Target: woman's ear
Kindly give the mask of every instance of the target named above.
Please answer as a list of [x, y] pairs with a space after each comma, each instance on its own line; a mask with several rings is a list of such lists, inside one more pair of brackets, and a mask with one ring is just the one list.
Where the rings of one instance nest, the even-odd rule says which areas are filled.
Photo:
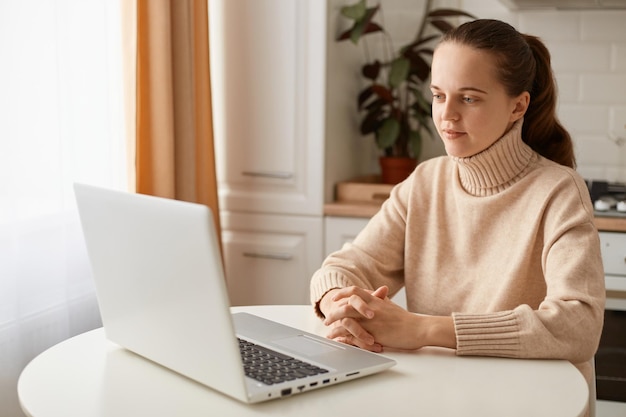
[[516, 97], [514, 101], [515, 105], [511, 114], [510, 122], [514, 122], [522, 118], [525, 114], [528, 108], [530, 101], [530, 96], [529, 92], [525, 91]]

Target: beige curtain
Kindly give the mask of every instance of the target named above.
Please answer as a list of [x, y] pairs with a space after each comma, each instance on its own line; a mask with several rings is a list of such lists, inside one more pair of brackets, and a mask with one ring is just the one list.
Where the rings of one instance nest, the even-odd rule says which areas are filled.
[[209, 62], [208, 21], [207, 0], [136, 0], [136, 67], [135, 136], [135, 186], [136, 192], [204, 204], [212, 208], [216, 224], [216, 230], [220, 230], [213, 140]]

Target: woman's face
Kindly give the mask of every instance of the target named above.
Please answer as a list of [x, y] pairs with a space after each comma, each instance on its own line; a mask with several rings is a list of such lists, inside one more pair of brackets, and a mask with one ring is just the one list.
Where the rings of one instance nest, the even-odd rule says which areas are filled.
[[489, 147], [507, 132], [515, 121], [523, 117], [530, 99], [529, 93], [525, 92], [516, 97], [510, 97], [506, 92], [504, 87], [497, 78], [494, 57], [487, 52], [452, 42], [445, 42], [437, 47], [433, 56], [431, 76], [431, 89], [433, 96], [432, 112], [434, 123], [440, 136], [443, 141], [448, 155], [458, 157], [467, 157], [475, 155]]

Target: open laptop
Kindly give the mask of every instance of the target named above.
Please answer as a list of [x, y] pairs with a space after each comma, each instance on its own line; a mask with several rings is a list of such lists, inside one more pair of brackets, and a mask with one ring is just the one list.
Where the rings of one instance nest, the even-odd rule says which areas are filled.
[[[194, 380], [243, 402], [252, 403], [279, 398], [328, 386], [385, 370], [395, 364], [394, 360], [245, 313], [231, 314], [221, 256], [211, 211], [207, 206], [162, 198], [111, 190], [75, 183], [74, 188], [84, 235], [94, 275], [99, 306], [107, 338], [129, 350]], [[266, 359], [276, 363], [273, 376], [263, 375], [264, 370], [253, 369]], [[259, 350], [255, 359], [242, 359], [241, 349], [249, 351]]]

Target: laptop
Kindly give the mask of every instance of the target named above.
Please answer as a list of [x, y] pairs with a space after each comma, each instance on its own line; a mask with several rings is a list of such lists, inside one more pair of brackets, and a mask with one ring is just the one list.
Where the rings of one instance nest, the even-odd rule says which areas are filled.
[[[111, 341], [135, 353], [211, 388], [245, 403], [255, 403], [289, 396], [351, 380], [388, 369], [396, 363], [392, 359], [308, 333], [247, 313], [231, 313], [221, 255], [211, 210], [205, 205], [118, 191], [82, 184], [75, 184], [74, 188], [80, 218], [95, 281], [96, 291], [106, 337]], [[268, 360], [275, 362], [272, 375], [264, 375], [269, 370], [262, 363]], [[242, 352], [253, 352], [254, 359], [242, 358]]]

